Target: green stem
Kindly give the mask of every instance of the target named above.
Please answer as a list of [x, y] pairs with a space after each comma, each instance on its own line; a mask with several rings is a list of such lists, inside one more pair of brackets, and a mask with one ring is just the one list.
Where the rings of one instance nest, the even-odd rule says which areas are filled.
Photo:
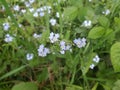
[[73, 84], [74, 82], [74, 80], [76, 72], [76, 68], [75, 67], [72, 75], [72, 78], [70, 84]]

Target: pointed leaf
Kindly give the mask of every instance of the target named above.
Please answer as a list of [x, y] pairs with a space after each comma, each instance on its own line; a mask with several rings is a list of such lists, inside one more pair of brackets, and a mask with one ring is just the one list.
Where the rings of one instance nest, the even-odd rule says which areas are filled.
[[95, 39], [102, 37], [104, 35], [105, 31], [103, 27], [95, 27], [91, 30], [90, 31], [88, 35], [88, 38]]
[[120, 42], [116, 42], [116, 43], [112, 45], [110, 53], [111, 57], [111, 61], [115, 72], [120, 72]]

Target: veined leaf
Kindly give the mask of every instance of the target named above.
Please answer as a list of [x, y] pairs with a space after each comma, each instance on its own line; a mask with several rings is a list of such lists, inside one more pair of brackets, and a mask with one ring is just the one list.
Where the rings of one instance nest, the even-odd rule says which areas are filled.
[[115, 72], [120, 72], [120, 42], [116, 42], [116, 43], [112, 45], [110, 53], [111, 57], [111, 61]]
[[31, 82], [27, 82], [25, 83], [21, 83], [14, 86], [13, 86], [12, 90], [38, 90], [38, 88], [36, 84]]
[[100, 16], [98, 21], [100, 22], [98, 23], [102, 24], [100, 25], [106, 28], [108, 28], [110, 24], [109, 19], [108, 18], [104, 16]]
[[72, 7], [68, 7], [64, 9], [64, 14], [63, 12], [64, 18], [66, 21], [71, 21], [75, 19], [78, 13], [78, 8], [73, 6]]
[[102, 37], [104, 35], [105, 31], [103, 27], [95, 27], [91, 30], [90, 31], [88, 35], [88, 38], [95, 39]]

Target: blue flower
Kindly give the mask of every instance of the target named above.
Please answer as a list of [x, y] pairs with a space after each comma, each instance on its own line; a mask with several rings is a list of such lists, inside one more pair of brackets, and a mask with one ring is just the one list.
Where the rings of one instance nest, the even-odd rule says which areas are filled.
[[85, 47], [86, 43], [86, 39], [84, 38], [80, 39], [82, 38], [79, 38], [72, 41], [78, 46], [76, 47], [80, 48]]
[[44, 57], [47, 56], [48, 53], [49, 55], [50, 51], [47, 47], [46, 49], [43, 44], [41, 44], [38, 49], [38, 56]]

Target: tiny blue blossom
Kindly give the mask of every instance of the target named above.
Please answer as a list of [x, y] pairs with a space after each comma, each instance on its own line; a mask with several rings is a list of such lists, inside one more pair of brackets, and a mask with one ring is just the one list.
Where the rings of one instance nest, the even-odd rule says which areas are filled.
[[32, 53], [28, 53], [26, 56], [27, 61], [28, 60], [32, 60], [34, 56], [34, 54]]
[[51, 31], [49, 38], [51, 43], [53, 43], [57, 41], [58, 41], [58, 39], [60, 36], [58, 33], [56, 34], [52, 32]]
[[38, 12], [36, 12], [32, 15], [35, 17], [38, 17]]
[[52, 18], [53, 19], [49, 19], [51, 20], [49, 21], [52, 26], [55, 26], [57, 22], [56, 19]]
[[41, 44], [38, 49], [38, 56], [44, 57], [47, 56], [48, 53], [49, 55], [50, 51], [47, 47], [46, 49], [43, 44]]
[[7, 42], [12, 42], [13, 41], [13, 37], [8, 34], [6, 34], [5, 37], [4, 41]]
[[9, 31], [8, 30], [10, 27], [9, 23], [3, 23], [3, 28], [5, 31]]
[[65, 41], [60, 41], [60, 50], [61, 48], [60, 52], [61, 54], [65, 54], [65, 51], [70, 50], [68, 51], [72, 52], [71, 45], [66, 45]]
[[34, 12], [34, 8], [29, 8], [29, 10], [31, 13]]
[[86, 39], [84, 38], [80, 39], [82, 38], [77, 38], [79, 39], [76, 39], [73, 41], [77, 46], [79, 48], [85, 47], [86, 43]]
[[20, 9], [21, 8], [17, 5], [16, 5], [14, 6], [13, 7], [14, 11], [19, 11]]
[[34, 33], [33, 36], [35, 38], [40, 38], [41, 36], [41, 34]]
[[93, 59], [94, 62], [98, 63], [100, 60], [99, 56], [97, 54]]
[[29, 0], [30, 5], [31, 4], [35, 2], [35, 0]]
[[90, 67], [90, 69], [94, 69], [95, 65], [93, 64], [91, 64]]
[[30, 3], [26, 1], [25, 3], [24, 1], [24, 3], [26, 7], [30, 7], [32, 5]]

